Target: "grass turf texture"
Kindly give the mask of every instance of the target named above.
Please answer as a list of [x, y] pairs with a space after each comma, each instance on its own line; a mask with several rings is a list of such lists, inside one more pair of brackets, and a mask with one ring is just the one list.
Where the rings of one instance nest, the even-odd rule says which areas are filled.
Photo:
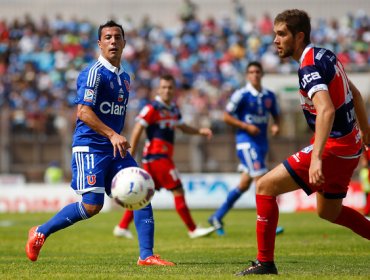
[[[176, 267], [140, 267], [136, 265], [138, 254], [137, 239], [131, 240], [113, 237], [112, 232], [114, 226], [121, 219], [122, 212], [101, 213], [89, 220], [80, 222], [71, 227], [51, 235], [44, 245], [37, 262], [33, 263], [27, 259], [24, 250], [29, 228], [45, 221], [51, 217], [51, 213], [19, 214], [0, 214], [0, 279], [146, 279], [235, 279], [234, 273], [249, 265], [248, 259], [253, 260], [256, 254], [255, 227], [255, 210], [232, 210], [225, 219], [226, 236], [220, 237], [215, 234], [205, 238], [189, 240], [185, 228], [175, 211], [156, 210], [155, 215], [156, 224], [155, 241], [155, 252], [164, 258], [178, 263]], [[251, 276], [255, 279], [370, 279], [370, 242], [354, 234], [350, 230], [321, 220], [313, 213], [299, 213], [297, 214], [281, 214], [279, 224], [285, 227], [285, 232], [276, 239], [276, 262], [280, 276]], [[207, 225], [206, 221], [211, 211], [192, 211], [195, 220]], [[137, 235], [132, 224], [131, 229]]]

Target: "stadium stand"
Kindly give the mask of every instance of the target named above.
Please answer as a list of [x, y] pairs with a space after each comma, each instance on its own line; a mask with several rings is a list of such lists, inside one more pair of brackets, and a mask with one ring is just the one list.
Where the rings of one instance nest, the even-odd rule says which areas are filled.
[[[175, 17], [176, 24], [169, 24], [170, 19], [163, 19], [160, 23], [155, 9], [153, 18], [139, 12], [118, 20], [124, 26], [127, 40], [123, 63], [133, 80], [126, 134], [130, 131], [135, 115], [153, 95], [160, 73], [169, 72], [175, 76], [180, 88], [177, 101], [181, 108], [185, 121], [212, 127], [217, 135], [212, 146], [199, 139], [190, 141], [180, 134], [176, 157], [179, 169], [183, 171], [234, 171], [236, 164], [233, 151], [220, 153], [233, 138], [229, 130], [220, 119], [227, 99], [233, 90], [242, 84], [244, 68], [250, 60], [260, 60], [268, 73], [284, 75], [295, 72], [297, 65], [291, 61], [280, 61], [272, 45], [273, 36], [272, 29], [273, 11], [278, 7], [272, 6], [268, 13], [264, 10], [258, 10], [259, 17], [250, 16], [253, 6], [258, 1], [248, 1], [248, 5], [236, 5], [247, 1], [230, 1], [226, 14], [213, 13], [211, 8], [206, 16], [204, 9], [206, 1], [196, 1], [195, 9], [187, 13], [175, 6], [171, 15]], [[68, 173], [69, 167], [69, 152], [71, 125], [75, 119], [73, 104], [75, 93], [75, 82], [79, 71], [96, 56], [97, 20], [82, 13], [77, 16], [69, 17], [66, 9], [61, 13], [47, 17], [42, 15], [41, 1], [34, 1], [37, 13], [28, 13], [23, 16], [7, 14], [8, 3], [0, 14], [0, 150], [1, 156], [0, 173], [26, 173], [28, 182], [42, 180], [41, 174], [50, 161], [58, 160]], [[370, 20], [369, 16], [370, 5], [366, 4], [362, 10], [341, 14], [337, 17], [318, 17], [314, 22], [312, 37], [313, 43], [335, 50], [349, 72], [360, 73], [369, 72], [370, 52]], [[276, 151], [281, 143], [291, 143], [288, 150], [294, 150], [301, 144], [299, 139], [294, 139], [284, 134], [272, 143], [270, 164], [280, 161], [281, 157]], [[195, 161], [188, 158], [194, 153], [194, 149], [201, 152]], [[125, 1], [128, 8], [135, 1]], [[293, 111], [290, 120], [298, 118]], [[13, 6], [23, 1], [12, 1]], [[215, 6], [221, 5], [219, 1], [215, 1]], [[338, 14], [342, 6], [338, 4]], [[148, 6], [150, 1], [144, 1]]]

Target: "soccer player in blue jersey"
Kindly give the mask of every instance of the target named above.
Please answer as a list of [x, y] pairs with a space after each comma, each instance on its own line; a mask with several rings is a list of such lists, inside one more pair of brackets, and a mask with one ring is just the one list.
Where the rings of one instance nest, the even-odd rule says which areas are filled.
[[[109, 21], [105, 24], [100, 26], [98, 32], [98, 45], [101, 51], [100, 57], [81, 72], [77, 81], [77, 97], [75, 101], [77, 105], [77, 117], [72, 146], [72, 179], [71, 186], [77, 194], [82, 195], [82, 202], [77, 202], [66, 206], [47, 222], [39, 226], [35, 226], [30, 229], [26, 249], [27, 257], [32, 261], [36, 261], [40, 251], [45, 241], [52, 233], [70, 226], [79, 221], [87, 219], [99, 213], [104, 203], [104, 193], [110, 195], [111, 180], [118, 171], [127, 167], [138, 166], [128, 151], [130, 145], [126, 138], [120, 134], [124, 126], [127, 105], [129, 97], [130, 76], [124, 70], [121, 65], [121, 55], [126, 43], [122, 26], [113, 21]], [[174, 265], [174, 263], [162, 259], [157, 255], [153, 255], [154, 223], [151, 203], [148, 206], [134, 212], [134, 219], [138, 235], [140, 254], [137, 265]]]
[[[265, 159], [268, 151], [268, 131], [270, 115], [272, 116], [274, 122], [271, 126], [271, 134], [274, 135], [278, 134], [280, 120], [278, 104], [274, 93], [262, 86], [263, 68], [259, 62], [255, 61], [249, 63], [246, 69], [246, 78], [248, 82], [245, 86], [235, 91], [227, 105], [224, 115], [224, 121], [237, 129], [236, 136], [236, 143], [237, 155], [240, 161], [239, 170], [242, 172], [239, 184], [236, 188], [230, 191], [224, 203], [215, 212], [209, 219], [209, 223], [215, 227], [219, 235], [224, 235], [224, 232], [222, 219], [233, 206], [243, 193], [249, 189], [253, 180], [257, 181], [260, 177], [268, 171], [265, 163]], [[276, 232], [280, 234], [283, 230], [280, 226]]]

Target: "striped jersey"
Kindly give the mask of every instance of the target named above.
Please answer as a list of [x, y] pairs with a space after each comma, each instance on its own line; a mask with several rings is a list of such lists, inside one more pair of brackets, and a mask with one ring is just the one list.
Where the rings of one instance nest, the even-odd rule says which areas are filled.
[[279, 113], [279, 107], [274, 93], [264, 88], [259, 93], [249, 82], [247, 85], [235, 91], [232, 95], [226, 106], [226, 112], [243, 122], [257, 126], [261, 132], [255, 136], [250, 135], [248, 132], [242, 129], [237, 129], [236, 136], [236, 144], [247, 142], [262, 146], [263, 145], [267, 148], [268, 143], [267, 134], [268, 125], [270, 114], [276, 117]]
[[310, 128], [315, 132], [316, 116], [316, 112], [312, 100], [313, 95], [319, 91], [327, 91], [335, 108], [335, 118], [331, 132], [325, 148], [330, 150], [335, 155], [346, 157], [359, 156], [361, 152], [361, 139], [359, 130], [356, 121], [354, 105], [352, 92], [349, 87], [349, 81], [342, 65], [333, 52], [327, 49], [315, 47], [310, 44], [305, 49], [300, 59], [300, 67], [298, 71], [301, 105], [307, 122]]
[[[81, 71], [77, 80], [77, 96], [75, 100], [75, 104], [82, 104], [91, 107], [93, 111], [103, 123], [113, 129], [116, 133], [121, 133], [124, 126], [126, 112], [129, 95], [130, 78], [128, 74], [124, 72], [122, 67], [118, 68], [114, 66], [104, 58], [100, 56], [97, 61], [91, 64]], [[75, 131], [74, 133], [72, 147], [81, 146], [88, 146], [90, 152], [113, 152], [113, 147], [109, 139], [96, 132], [77, 117]]]
[[173, 148], [175, 137], [175, 130], [177, 125], [182, 123], [182, 119], [180, 111], [177, 105], [173, 103], [169, 106], [164, 103], [158, 95], [152, 102], [143, 108], [136, 119], [142, 125], [146, 128], [146, 133], [147, 137], [143, 153], [143, 158], [147, 160], [161, 158], [165, 157], [172, 158], [173, 154]]

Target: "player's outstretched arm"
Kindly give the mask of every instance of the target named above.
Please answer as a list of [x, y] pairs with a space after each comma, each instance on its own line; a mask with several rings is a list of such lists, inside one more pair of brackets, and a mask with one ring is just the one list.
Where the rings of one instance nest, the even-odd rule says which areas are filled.
[[93, 111], [91, 107], [85, 105], [79, 104], [77, 110], [77, 117], [86, 124], [92, 129], [98, 133], [108, 138], [111, 142], [113, 146], [113, 152], [114, 158], [117, 154], [118, 151], [123, 158], [126, 154], [126, 150], [130, 148], [130, 144], [125, 137], [117, 133], [112, 129], [103, 123], [97, 116]]
[[177, 125], [177, 128], [181, 130], [183, 132], [187, 134], [199, 135], [207, 137], [209, 139], [211, 139], [213, 135], [213, 133], [211, 129], [207, 128], [196, 128], [183, 123], [184, 124], [181, 124]]
[[363, 140], [365, 145], [369, 145], [370, 143], [370, 132], [367, 115], [366, 112], [366, 107], [360, 92], [356, 87], [350, 80], [349, 83], [350, 89], [353, 95], [354, 105], [356, 116], [362, 135]]
[[271, 126], [270, 131], [271, 129], [271, 133], [273, 136], [277, 136], [275, 135], [279, 134], [280, 130], [280, 115], [276, 115], [274, 116], [273, 117], [274, 122]]
[[225, 123], [234, 127], [247, 131], [250, 135], [255, 136], [259, 134], [260, 133], [260, 129], [256, 126], [251, 124], [247, 124], [247, 123], [240, 120], [234, 117], [230, 114], [228, 112], [224, 112], [224, 114], [223, 118]]

